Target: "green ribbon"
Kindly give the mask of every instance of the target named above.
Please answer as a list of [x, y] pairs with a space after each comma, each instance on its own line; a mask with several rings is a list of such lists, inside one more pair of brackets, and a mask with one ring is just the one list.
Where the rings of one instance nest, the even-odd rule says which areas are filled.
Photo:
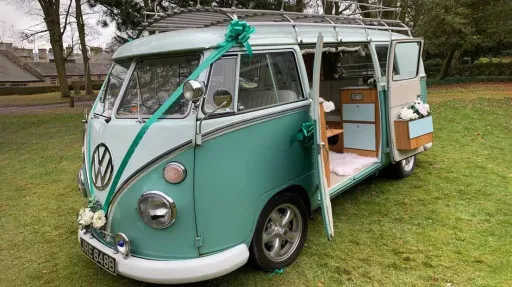
[[307, 122], [302, 124], [295, 138], [305, 146], [310, 147], [314, 145], [314, 124], [311, 122]]
[[121, 177], [129, 161], [146, 133], [153, 123], [155, 123], [164, 113], [179, 97], [183, 91], [183, 86], [186, 81], [197, 78], [203, 70], [204, 70], [217, 60], [228, 51], [236, 44], [242, 44], [247, 50], [248, 54], [252, 57], [252, 50], [250, 45], [248, 42], [250, 35], [256, 30], [252, 27], [245, 23], [247, 22], [236, 19], [231, 21], [230, 25], [227, 27], [227, 31], [225, 35], [225, 40], [217, 45], [218, 49], [216, 50], [197, 67], [192, 73], [170, 96], [160, 107], [144, 124], [138, 132], [128, 149], [114, 177], [103, 206], [103, 210], [107, 213], [111, 201]]
[[284, 268], [280, 268], [282, 269], [276, 269], [273, 271], [274, 272], [270, 274], [269, 277], [271, 277], [276, 274], [280, 275], [284, 273]]

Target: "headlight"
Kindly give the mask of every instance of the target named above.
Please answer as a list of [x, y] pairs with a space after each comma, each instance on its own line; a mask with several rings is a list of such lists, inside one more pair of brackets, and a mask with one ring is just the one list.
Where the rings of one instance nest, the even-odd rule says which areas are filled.
[[138, 207], [139, 215], [141, 216], [145, 223], [154, 228], [158, 229], [162, 229], [167, 227], [174, 223], [176, 216], [176, 206], [173, 200], [169, 197], [163, 193], [158, 191], [148, 191], [143, 194], [139, 199], [138, 203]]

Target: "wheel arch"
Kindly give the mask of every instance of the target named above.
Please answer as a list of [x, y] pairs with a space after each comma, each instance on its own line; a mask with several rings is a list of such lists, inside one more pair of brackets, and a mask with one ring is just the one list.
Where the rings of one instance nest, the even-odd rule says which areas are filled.
[[263, 209], [270, 199], [278, 195], [287, 192], [297, 194], [305, 204], [308, 211], [308, 215], [311, 215], [312, 209], [315, 206], [312, 206], [312, 199], [316, 194], [314, 188], [314, 172], [311, 172], [283, 187], [270, 191], [263, 195], [260, 199], [258, 211], [255, 215], [252, 228], [250, 233], [248, 237], [244, 243], [248, 246], [250, 246], [256, 227], [258, 219]]

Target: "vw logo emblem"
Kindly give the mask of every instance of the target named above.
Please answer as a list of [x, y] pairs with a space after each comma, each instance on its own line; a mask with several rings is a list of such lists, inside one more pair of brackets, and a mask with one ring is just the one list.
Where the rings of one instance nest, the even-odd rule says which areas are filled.
[[94, 186], [99, 190], [103, 190], [109, 185], [112, 178], [113, 170], [112, 156], [108, 148], [105, 144], [101, 143], [102, 144], [97, 145], [93, 152], [92, 157], [92, 166], [91, 164], [92, 172], [92, 178]]

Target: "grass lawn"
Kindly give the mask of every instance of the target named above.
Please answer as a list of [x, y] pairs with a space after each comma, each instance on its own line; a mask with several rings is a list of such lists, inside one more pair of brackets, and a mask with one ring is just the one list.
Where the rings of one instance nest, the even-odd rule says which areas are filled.
[[[435, 129], [435, 142], [432, 149], [418, 157], [417, 169], [411, 177], [398, 181], [378, 176], [372, 177], [332, 201], [336, 237], [331, 243], [326, 240], [319, 210], [314, 213], [305, 247], [297, 261], [281, 273], [273, 275], [245, 267], [223, 277], [207, 282], [206, 285], [237, 286], [273, 285], [278, 286], [448, 286], [512, 286], [512, 85], [461, 85], [430, 89]], [[112, 276], [103, 271], [82, 254], [78, 246], [75, 215], [84, 202], [76, 189], [75, 176], [81, 162], [82, 129], [80, 113], [0, 114], [0, 227], [0, 286], [148, 286], [119, 276]]]
[[[69, 103], [69, 98], [62, 98], [59, 92], [50, 93], [27, 95], [18, 95], [0, 96], [0, 107], [26, 106], [37, 105], [56, 104], [65, 103]], [[82, 90], [81, 95], [75, 97], [75, 102], [82, 101], [84, 100], [84, 93]], [[85, 100], [91, 100], [95, 98], [95, 96], [87, 96]], [[98, 91], [93, 91], [97, 95]]]

